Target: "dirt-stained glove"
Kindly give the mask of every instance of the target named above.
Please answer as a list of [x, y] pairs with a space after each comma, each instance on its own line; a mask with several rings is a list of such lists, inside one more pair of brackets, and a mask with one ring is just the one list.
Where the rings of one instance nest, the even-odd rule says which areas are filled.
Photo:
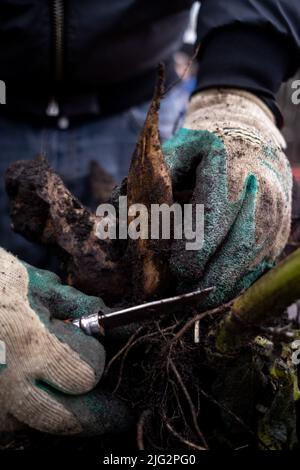
[[289, 164], [283, 151], [284, 139], [275, 125], [273, 115], [264, 103], [248, 92], [228, 89], [212, 89], [195, 95], [191, 101], [184, 126], [174, 137], [164, 144], [164, 153], [171, 172], [175, 190], [193, 187], [193, 194], [189, 202], [196, 204], [204, 204], [204, 245], [199, 251], [186, 251], [185, 240], [174, 241], [171, 259], [171, 268], [178, 281], [181, 288], [189, 290], [197, 286], [201, 287], [216, 286], [216, 290], [208, 300], [207, 307], [222, 303], [228, 300], [250, 285], [267, 269], [272, 266], [286, 244], [290, 229], [291, 199], [292, 176]]
[[103, 308], [103, 302], [95, 297], [89, 297], [70, 287], [62, 285], [59, 278], [55, 274], [34, 268], [21, 262], [0, 248], [0, 339], [2, 347], [2, 363], [4, 344], [6, 351], [6, 359], [4, 364], [0, 365], [0, 431], [11, 431], [22, 423], [43, 432], [63, 434], [102, 434], [108, 432], [122, 432], [130, 423], [131, 419], [128, 410], [121, 402], [105, 392], [90, 391], [95, 387], [103, 372], [105, 361], [105, 353], [101, 344], [95, 339], [86, 335], [72, 324], [67, 324], [62, 321], [67, 318], [74, 318]]

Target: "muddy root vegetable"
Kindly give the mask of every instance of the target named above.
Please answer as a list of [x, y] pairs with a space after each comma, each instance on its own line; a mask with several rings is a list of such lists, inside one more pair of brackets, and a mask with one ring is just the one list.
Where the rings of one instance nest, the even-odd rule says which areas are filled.
[[[147, 209], [147, 215], [140, 212], [139, 217], [148, 227], [148, 239], [129, 240], [130, 256], [133, 262], [134, 272], [133, 286], [135, 297], [142, 298], [152, 298], [165, 292], [170, 278], [168, 268], [169, 246], [170, 240], [150, 240], [150, 220], [152, 204], [165, 204], [169, 206], [173, 203], [171, 178], [162, 153], [158, 126], [160, 121], [158, 116], [160, 101], [163, 93], [164, 73], [162, 65], [159, 70], [159, 74], [154, 96], [133, 156], [128, 176], [127, 191], [129, 207], [134, 204], [143, 204]], [[129, 214], [128, 227], [135, 217]], [[142, 217], [147, 217], [146, 222]]]

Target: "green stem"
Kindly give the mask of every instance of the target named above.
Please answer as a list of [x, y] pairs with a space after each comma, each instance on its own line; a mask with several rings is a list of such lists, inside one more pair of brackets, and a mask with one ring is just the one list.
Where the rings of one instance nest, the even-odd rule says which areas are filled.
[[221, 352], [229, 352], [240, 347], [251, 334], [251, 328], [267, 323], [271, 319], [282, 314], [283, 311], [296, 300], [300, 298], [300, 248], [281, 262], [273, 269], [263, 276], [246, 291], [237, 298], [233, 303], [232, 310], [221, 324], [217, 334], [216, 343], [217, 349]]

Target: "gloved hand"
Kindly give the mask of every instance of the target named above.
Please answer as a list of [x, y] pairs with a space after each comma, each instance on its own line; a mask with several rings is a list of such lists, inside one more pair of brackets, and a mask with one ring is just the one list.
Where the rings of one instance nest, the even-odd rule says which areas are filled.
[[186, 251], [184, 239], [173, 242], [171, 261], [171, 269], [182, 289], [191, 290], [196, 287], [216, 286], [216, 290], [203, 307], [218, 305], [234, 297], [244, 288], [248, 287], [268, 268], [272, 266], [286, 244], [290, 229], [292, 176], [289, 164], [283, 152], [284, 139], [275, 125], [273, 115], [264, 103], [250, 93], [236, 90], [214, 89], [194, 95], [191, 101], [184, 126], [176, 135], [165, 143], [163, 149], [172, 177], [175, 190], [192, 187], [193, 191], [190, 203], [204, 204], [204, 245], [199, 251]]
[[62, 285], [56, 274], [34, 268], [21, 262], [0, 248], [0, 340], [6, 345], [6, 364], [0, 365], [0, 431], [11, 431], [22, 423], [44, 432], [63, 434], [102, 434], [106, 432], [122, 432], [130, 422], [130, 415], [123, 403], [104, 392], [89, 392], [95, 387], [103, 372], [105, 361], [105, 353], [103, 347], [96, 339], [87, 336], [78, 328], [61, 320], [77, 317], [103, 308], [103, 302], [95, 297], [89, 297], [70, 287]]

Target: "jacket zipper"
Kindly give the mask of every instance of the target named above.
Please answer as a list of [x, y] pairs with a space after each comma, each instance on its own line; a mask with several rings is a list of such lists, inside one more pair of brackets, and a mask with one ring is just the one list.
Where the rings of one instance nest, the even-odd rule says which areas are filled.
[[58, 82], [62, 80], [63, 76], [63, 66], [64, 44], [63, 38], [64, 34], [64, 4], [63, 0], [53, 0], [53, 26], [54, 36], [55, 58], [55, 80]]
[[[62, 82], [63, 77], [64, 47], [64, 0], [52, 0], [52, 17], [53, 27], [54, 61], [54, 78], [56, 83]], [[59, 106], [55, 97], [52, 97], [48, 105], [46, 112], [47, 116], [59, 116]]]

